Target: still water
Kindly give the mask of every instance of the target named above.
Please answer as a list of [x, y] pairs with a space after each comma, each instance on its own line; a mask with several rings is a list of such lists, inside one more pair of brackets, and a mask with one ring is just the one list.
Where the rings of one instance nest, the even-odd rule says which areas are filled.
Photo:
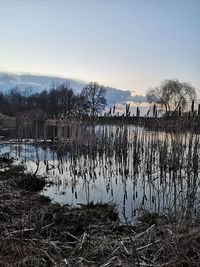
[[[143, 128], [126, 125], [127, 126], [116, 126], [103, 125], [94, 127], [75, 128], [66, 134], [65, 129], [62, 128], [57, 141], [53, 143], [49, 140], [45, 142], [41, 142], [34, 143], [30, 140], [12, 140], [12, 143], [0, 145], [0, 154], [9, 153], [12, 157], [16, 159], [16, 164], [22, 162], [27, 167], [26, 171], [34, 173], [37, 168], [37, 174], [47, 177], [48, 184], [41, 193], [42, 194], [51, 198], [53, 202], [75, 206], [79, 206], [90, 202], [115, 203], [119, 213], [119, 218], [123, 223], [126, 219], [130, 222], [133, 222], [146, 211], [151, 212], [169, 214], [173, 213], [181, 217], [187, 212], [188, 206], [194, 212], [198, 212], [199, 206], [199, 177], [197, 174], [199, 170], [199, 165], [197, 161], [196, 166], [198, 170], [194, 170], [194, 161], [198, 160], [195, 153], [200, 153], [199, 141], [198, 137], [185, 134], [175, 134], [152, 132], [147, 131]], [[189, 168], [189, 157], [193, 165]], [[191, 141], [191, 152], [188, 147]], [[192, 200], [188, 197], [193, 193]]]

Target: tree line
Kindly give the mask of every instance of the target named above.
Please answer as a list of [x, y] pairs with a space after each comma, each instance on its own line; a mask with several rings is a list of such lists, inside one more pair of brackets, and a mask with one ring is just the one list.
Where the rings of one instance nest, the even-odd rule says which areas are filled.
[[[39, 93], [32, 94], [28, 89], [23, 92], [18, 88], [16, 87], [5, 93], [0, 92], [0, 113], [11, 116], [22, 116], [34, 117], [37, 115], [41, 117], [53, 118], [61, 116], [66, 117], [73, 116], [90, 116], [94, 117], [101, 114], [107, 103], [106, 98], [106, 88], [95, 82], [91, 82], [83, 88], [80, 94], [75, 94], [73, 90], [68, 83], [57, 84], [53, 83], [49, 90], [45, 90]], [[176, 79], [172, 80], [165, 80], [160, 83], [160, 85], [149, 89], [146, 94], [147, 102], [154, 105], [153, 112], [158, 110], [164, 108], [166, 115], [172, 117], [177, 114], [177, 112], [181, 114], [190, 104], [191, 106], [191, 111], [194, 112], [194, 101], [196, 98], [196, 89], [189, 83], [185, 82], [181, 82]], [[130, 103], [126, 105], [126, 116], [130, 116]], [[115, 105], [112, 114], [111, 109], [108, 113], [109, 118], [114, 113]], [[200, 112], [200, 103], [198, 109], [198, 115]], [[139, 112], [137, 108], [137, 117]]]
[[73, 115], [74, 116], [96, 116], [102, 112], [106, 105], [106, 89], [102, 86], [95, 82], [91, 82], [83, 88], [80, 94], [75, 94], [73, 90], [68, 83], [57, 84], [53, 83], [49, 90], [43, 90], [42, 92], [38, 93], [31, 94], [28, 89], [23, 92], [18, 88], [16, 87], [5, 93], [0, 92], [0, 113], [11, 116], [26, 116], [33, 117], [37, 116], [51, 118], [60, 116], [64, 116], [64, 117]]

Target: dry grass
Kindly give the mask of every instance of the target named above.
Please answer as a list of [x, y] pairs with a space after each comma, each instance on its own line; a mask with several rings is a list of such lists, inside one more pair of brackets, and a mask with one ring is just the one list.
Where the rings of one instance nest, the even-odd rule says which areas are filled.
[[[116, 266], [200, 266], [200, 231], [199, 218], [196, 211], [199, 201], [198, 195], [199, 179], [199, 136], [191, 133], [180, 138], [178, 133], [160, 138], [156, 133], [130, 132], [127, 127], [118, 126], [112, 133], [110, 127], [104, 127], [95, 135], [93, 129], [78, 125], [72, 125], [63, 132], [67, 135], [58, 135], [53, 147], [60, 157], [59, 168], [63, 167], [65, 151], [70, 151], [72, 155], [70, 159], [74, 171], [84, 178], [84, 170], [79, 170], [76, 159], [84, 153], [90, 156], [89, 159], [95, 159], [98, 153], [100, 159], [104, 157], [110, 162], [115, 151], [115, 159], [124, 179], [132, 179], [136, 183], [140, 178], [154, 187], [158, 184], [158, 200], [160, 205], [161, 191], [164, 199], [165, 195], [169, 190], [166, 200], [173, 204], [166, 216], [146, 213], [136, 225], [120, 225], [114, 206], [106, 204], [90, 205], [83, 206], [79, 209], [72, 209], [67, 206], [62, 206], [50, 203], [49, 199], [40, 196], [32, 191], [36, 191], [34, 186], [38, 183], [42, 188], [44, 181], [40, 183], [37, 177], [26, 176], [20, 172], [15, 173], [16, 169], [11, 168], [9, 172], [0, 174], [0, 266], [99, 266], [103, 267]], [[68, 142], [68, 130], [74, 138]], [[157, 195], [151, 195], [150, 200], [155, 201]], [[107, 164], [102, 163], [107, 169]], [[85, 136], [81, 134], [85, 131]], [[181, 210], [177, 209], [181, 205]]]
[[170, 218], [164, 217], [159, 217], [153, 213], [140, 219], [142, 220], [136, 225], [120, 225], [117, 216], [114, 205], [105, 204], [92, 204], [83, 206], [79, 209], [72, 209], [67, 206], [62, 206], [50, 203], [49, 199], [17, 187], [13, 180], [18, 179], [16, 174], [13, 178], [12, 174], [7, 175], [5, 180], [5, 173], [0, 173], [0, 266], [99, 266], [103, 267], [114, 266], [199, 266], [200, 260], [200, 227], [197, 220], [192, 222], [186, 220], [179, 224]]

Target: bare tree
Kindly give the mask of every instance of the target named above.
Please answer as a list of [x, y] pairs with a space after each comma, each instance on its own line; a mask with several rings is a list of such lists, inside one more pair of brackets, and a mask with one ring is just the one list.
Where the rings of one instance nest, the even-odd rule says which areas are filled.
[[100, 85], [96, 82], [90, 82], [89, 84], [84, 87], [81, 93], [81, 94], [83, 97], [85, 102], [85, 106], [93, 117], [98, 114], [104, 109], [107, 102], [105, 97], [106, 93], [106, 88]]
[[174, 110], [174, 113], [181, 105], [184, 109], [187, 105], [188, 101], [190, 101], [190, 102], [196, 98], [196, 89], [188, 83], [186, 82], [180, 82], [176, 79], [172, 80], [164, 80], [161, 84], [160, 86], [152, 88], [149, 89], [146, 96], [149, 103], [154, 103], [158, 104], [162, 107], [165, 107], [165, 111], [168, 112]]

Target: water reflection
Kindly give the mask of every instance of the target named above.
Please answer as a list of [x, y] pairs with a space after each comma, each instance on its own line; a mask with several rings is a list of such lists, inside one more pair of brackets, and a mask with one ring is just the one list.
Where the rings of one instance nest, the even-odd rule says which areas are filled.
[[65, 128], [57, 129], [57, 142], [48, 142], [34, 143], [25, 141], [21, 142], [13, 141], [13, 144], [8, 144], [1, 147], [1, 153], [9, 152], [14, 158], [22, 161], [26, 164], [28, 172], [35, 172], [38, 166], [38, 174], [47, 176], [47, 179], [53, 183], [50, 187], [48, 184], [41, 194], [48, 196], [55, 202], [77, 206], [81, 204], [85, 204], [91, 201], [95, 202], [116, 202], [121, 221], [126, 217], [129, 221], [135, 221], [138, 215], [145, 210], [158, 213], [173, 213], [178, 219], [190, 212], [190, 215], [198, 211], [199, 203], [199, 158], [198, 156], [200, 151], [199, 142], [199, 136], [191, 134], [149, 132], [142, 128], [130, 126], [116, 126], [102, 125], [94, 127], [88, 126], [67, 126]]

